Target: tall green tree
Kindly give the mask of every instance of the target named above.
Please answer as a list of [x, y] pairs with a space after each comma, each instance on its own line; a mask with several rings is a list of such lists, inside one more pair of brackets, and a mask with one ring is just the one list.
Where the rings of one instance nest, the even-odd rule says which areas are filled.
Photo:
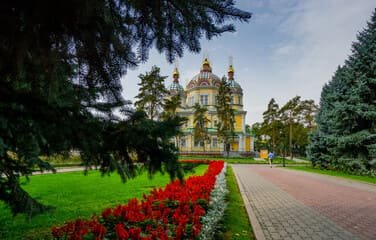
[[264, 133], [271, 137], [271, 150], [275, 152], [276, 147], [277, 133], [278, 129], [279, 113], [279, 107], [274, 98], [272, 98], [268, 104], [267, 110], [263, 113], [263, 123]]
[[175, 117], [177, 114], [177, 110], [181, 105], [181, 99], [179, 94], [175, 94], [177, 95], [174, 95], [170, 98], [168, 98], [164, 99], [163, 108], [164, 109], [162, 117], [165, 118], [171, 117]]
[[260, 150], [265, 148], [269, 146], [268, 145], [262, 138], [262, 135], [265, 135], [265, 133], [263, 130], [262, 123], [258, 122], [257, 122], [252, 125], [251, 132], [254, 138], [254, 147], [256, 151], [260, 151]]
[[194, 121], [193, 119], [194, 124], [193, 135], [195, 144], [200, 145], [203, 147], [203, 151], [205, 152], [205, 145], [210, 142], [210, 136], [208, 132], [208, 124], [210, 121], [207, 117], [206, 115], [208, 110], [205, 106], [201, 106], [200, 104], [196, 103], [194, 106]]
[[[147, 0], [129, 1], [97, 0], [71, 0], [54, 2], [36, 0], [32, 1], [0, 1], [0, 200], [5, 201], [15, 214], [21, 212], [33, 215], [46, 209], [19, 186], [19, 176], [29, 176], [35, 167], [45, 170], [53, 168], [38, 156], [65, 153], [73, 149], [79, 150], [86, 165], [99, 164], [103, 173], [117, 171], [124, 180], [134, 175], [134, 161], [138, 161], [146, 166], [151, 174], [165, 166], [171, 177], [179, 175], [176, 152], [168, 140], [176, 134], [177, 121], [156, 122], [146, 119], [145, 115], [139, 112], [130, 111], [126, 101], [122, 97], [120, 79], [128, 70], [147, 60], [149, 49], [154, 45], [158, 51], [165, 53], [169, 62], [183, 55], [183, 48], [195, 52], [200, 51], [200, 37], [205, 36], [209, 39], [225, 32], [234, 31], [234, 27], [229, 21], [248, 21], [251, 15], [236, 8], [232, 0], [174, 1], [161, 0], [151, 2]], [[126, 116], [117, 116], [112, 113], [117, 109]], [[136, 153], [137, 159], [131, 159], [132, 153]]]
[[281, 107], [280, 112], [282, 123], [283, 121], [287, 127], [288, 125], [289, 152], [290, 158], [293, 159], [293, 153], [294, 155], [293, 148], [293, 136], [294, 126], [301, 121], [301, 114], [300, 114], [302, 109], [301, 106], [301, 98], [300, 96], [296, 96], [287, 102], [285, 105]]
[[376, 74], [376, 9], [365, 29], [357, 35], [357, 41], [352, 44], [352, 53], [346, 61], [344, 65], [338, 68], [332, 79], [328, 84], [324, 86], [321, 96], [319, 113], [317, 119], [318, 128], [311, 138], [311, 143], [309, 147], [309, 157], [314, 164], [326, 168], [338, 168], [346, 171], [364, 174], [376, 174]]
[[309, 128], [311, 132], [316, 127], [315, 118], [316, 114], [318, 110], [318, 106], [315, 104], [314, 100], [305, 100], [301, 101], [301, 111], [303, 124]]
[[158, 119], [160, 115], [162, 110], [165, 97], [168, 92], [165, 86], [164, 81], [168, 76], [160, 76], [160, 68], [153, 66], [150, 72], [144, 74], [140, 74], [139, 77], [141, 81], [138, 85], [140, 86], [139, 93], [136, 97], [137, 101], [136, 100], [135, 105], [138, 110], [144, 110], [147, 114], [150, 119], [154, 120]]
[[[306, 153], [306, 147], [308, 143], [308, 136], [313, 129], [315, 129], [315, 124], [314, 117], [317, 111], [317, 106], [313, 100], [301, 100], [301, 97], [297, 96], [288, 101], [288, 102], [279, 109], [278, 105], [274, 99], [271, 99], [263, 116], [263, 122], [254, 124], [253, 128], [257, 130], [256, 140], [255, 144], [259, 150], [261, 148], [267, 148], [279, 154], [284, 156], [288, 155], [293, 156], [294, 154], [305, 155]], [[269, 136], [269, 138], [265, 138], [265, 136]]]
[[[171, 97], [164, 100], [163, 107], [163, 112], [161, 116], [163, 120], [175, 119], [179, 119], [180, 123], [180, 127], [187, 121], [187, 118], [178, 116], [177, 114], [177, 110], [181, 105], [181, 99], [180, 94], [176, 94]], [[180, 130], [180, 128], [179, 129], [179, 133], [175, 136], [175, 140], [176, 146], [179, 150], [180, 139], [183, 134]]]
[[219, 88], [218, 93], [216, 104], [216, 108], [218, 116], [217, 132], [219, 139], [221, 139], [224, 145], [224, 148], [227, 153], [227, 156], [229, 156], [230, 146], [231, 142], [232, 142], [235, 135], [234, 132], [235, 117], [234, 112], [231, 105], [231, 89], [227, 80], [224, 76], [221, 80], [221, 84]]

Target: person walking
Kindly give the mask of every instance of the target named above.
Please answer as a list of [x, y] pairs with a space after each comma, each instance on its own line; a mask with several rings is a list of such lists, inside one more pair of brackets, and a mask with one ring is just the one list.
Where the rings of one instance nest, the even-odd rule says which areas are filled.
[[271, 150], [268, 155], [269, 165], [270, 163], [270, 168], [272, 168], [272, 162], [274, 158], [274, 154]]

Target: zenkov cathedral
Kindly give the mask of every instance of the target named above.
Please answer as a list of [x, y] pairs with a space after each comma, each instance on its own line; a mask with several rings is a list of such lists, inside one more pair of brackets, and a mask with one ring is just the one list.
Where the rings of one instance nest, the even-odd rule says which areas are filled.
[[[177, 110], [177, 114], [188, 119], [181, 129], [184, 135], [180, 139], [180, 143], [175, 142], [176, 145], [179, 144], [180, 154], [203, 153], [204, 149], [203, 144], [205, 144], [205, 149], [206, 153], [221, 154], [225, 151], [224, 146], [217, 135], [217, 127], [218, 121], [217, 112], [215, 106], [216, 99], [221, 81], [219, 77], [213, 73], [209, 60], [206, 57], [202, 64], [200, 72], [192, 78], [184, 89], [179, 82], [179, 72], [176, 66], [173, 72], [173, 82], [168, 88], [170, 97], [178, 93], [181, 98], [181, 105]], [[230, 147], [230, 151], [239, 154], [248, 153], [253, 151], [253, 140], [250, 135], [246, 133], [245, 124], [246, 112], [243, 108], [243, 91], [240, 85], [234, 80], [234, 69], [231, 63], [228, 70], [228, 79], [231, 89], [231, 103], [232, 107], [235, 111], [235, 122], [234, 126], [236, 135]], [[195, 141], [193, 136], [194, 122], [194, 110], [193, 106], [197, 103], [203, 105], [208, 109], [207, 116], [209, 120], [208, 126], [208, 132], [210, 136], [210, 143], [200, 142]]]

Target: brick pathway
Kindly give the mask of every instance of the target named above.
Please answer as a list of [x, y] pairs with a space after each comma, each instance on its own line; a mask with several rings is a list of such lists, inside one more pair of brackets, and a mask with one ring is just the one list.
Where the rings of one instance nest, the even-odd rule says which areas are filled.
[[376, 239], [376, 187], [366, 184], [361, 184], [326, 176], [276, 168], [271, 169], [266, 166], [244, 165], [232, 165], [241, 184], [252, 210], [261, 226], [265, 239]]

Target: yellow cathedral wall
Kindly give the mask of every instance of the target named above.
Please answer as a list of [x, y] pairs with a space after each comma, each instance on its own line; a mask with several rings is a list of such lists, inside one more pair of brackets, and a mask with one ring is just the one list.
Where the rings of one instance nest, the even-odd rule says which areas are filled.
[[251, 152], [250, 140], [251, 142], [250, 136], [246, 136], [245, 141], [245, 151], [249, 152], [250, 150]]

